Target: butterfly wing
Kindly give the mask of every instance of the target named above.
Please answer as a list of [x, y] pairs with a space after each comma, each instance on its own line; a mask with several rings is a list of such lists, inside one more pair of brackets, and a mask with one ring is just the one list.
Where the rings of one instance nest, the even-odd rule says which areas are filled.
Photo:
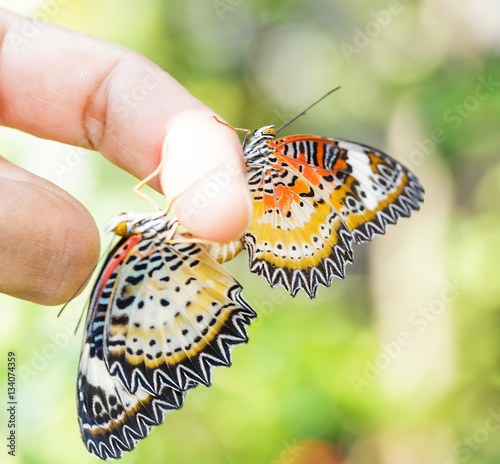
[[197, 384], [209, 385], [211, 381], [211, 369], [216, 366], [228, 366], [230, 362], [230, 351], [233, 346], [247, 341], [246, 327], [256, 315], [252, 309], [241, 296], [241, 286], [197, 243], [177, 243], [167, 244], [151, 240], [139, 242], [137, 250], [128, 257], [118, 277], [117, 286], [120, 290], [114, 295], [106, 320], [105, 341], [105, 358], [111, 373], [118, 376], [131, 392], [142, 387], [154, 393], [159, 392], [165, 385], [180, 390], [186, 390]]
[[77, 387], [77, 405], [79, 425], [82, 439], [89, 452], [104, 460], [119, 458], [123, 453], [133, 449], [138, 441], [146, 436], [151, 428], [161, 423], [167, 411], [180, 408], [184, 399], [184, 392], [166, 387], [156, 395], [141, 389], [133, 393], [126, 389], [118, 377], [111, 375], [104, 359], [104, 324], [111, 298], [115, 290], [117, 276], [125, 258], [139, 237], [137, 236], [130, 239], [123, 239], [109, 255], [94, 288], [89, 311], [85, 338], [80, 359]]
[[423, 200], [423, 187], [411, 172], [386, 154], [365, 145], [339, 140], [303, 135], [296, 135], [266, 142], [269, 149], [266, 168], [249, 166], [248, 176], [254, 207], [253, 221], [245, 237], [252, 272], [265, 276], [272, 287], [281, 284], [294, 296], [302, 287], [310, 297], [314, 297], [319, 283], [328, 287], [334, 275], [343, 279], [346, 262], [352, 262], [352, 244], [371, 240], [377, 234], [384, 234], [387, 224], [395, 224], [399, 218], [410, 216], [413, 211], [418, 210]]
[[329, 201], [341, 215], [357, 243], [368, 241], [378, 234], [385, 234], [386, 224], [394, 224], [402, 217], [409, 217], [413, 211], [418, 210], [424, 198], [423, 187], [413, 173], [385, 153], [368, 146], [342, 140], [298, 135], [268, 142], [271, 147], [286, 158], [291, 168], [296, 171], [302, 170], [304, 178], [319, 191], [325, 192]]
[[166, 387], [158, 394], [154, 395], [143, 389], [139, 389], [133, 394], [128, 391], [117, 377], [110, 374], [104, 361], [91, 353], [91, 343], [86, 343], [82, 352], [77, 387], [77, 404], [80, 428], [82, 439], [89, 452], [103, 460], [114, 459], [121, 457], [123, 453], [132, 450], [138, 441], [147, 436], [151, 428], [162, 423], [166, 412], [180, 408], [184, 399], [184, 392]]
[[246, 246], [249, 252], [250, 268], [252, 272], [265, 276], [271, 286], [283, 285], [294, 296], [301, 287], [312, 298], [319, 283], [327, 285], [334, 275], [343, 276], [346, 263], [352, 261], [351, 234], [339, 215], [328, 201], [323, 197], [303, 179], [290, 170], [287, 160], [279, 155], [275, 156], [276, 161], [266, 169], [261, 178], [249, 176], [249, 182], [254, 208], [252, 224], [245, 236]]
[[165, 412], [182, 406], [185, 392], [200, 383], [207, 385], [211, 384], [211, 370], [216, 366], [228, 366], [231, 361], [230, 353], [233, 346], [247, 341], [246, 327], [256, 315], [241, 295], [241, 287], [200, 245], [193, 243], [168, 243], [152, 239], [143, 240], [140, 235], [134, 235], [121, 241], [112, 252], [97, 282], [88, 317], [87, 335], [82, 352], [78, 382], [78, 406], [80, 427], [83, 440], [88, 450], [102, 459], [116, 458], [135, 447], [136, 443], [147, 435], [152, 427], [162, 422]]

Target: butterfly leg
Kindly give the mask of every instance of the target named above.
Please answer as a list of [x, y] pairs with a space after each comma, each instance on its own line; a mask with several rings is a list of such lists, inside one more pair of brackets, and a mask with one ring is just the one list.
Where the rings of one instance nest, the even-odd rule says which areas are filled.
[[[162, 209], [155, 201], [145, 194], [139, 191], [142, 187], [159, 174], [166, 160], [166, 156], [164, 156], [160, 162], [155, 170], [135, 186], [132, 192], [150, 203], [156, 210], [161, 211]], [[170, 210], [170, 204], [169, 206], [166, 211]]]
[[245, 132], [248, 135], [246, 136], [250, 136], [252, 131], [248, 129], [242, 128], [238, 128], [234, 127], [227, 123], [223, 121], [222, 121], [215, 116], [213, 116], [214, 119], [221, 124], [235, 131]]
[[164, 210], [153, 200], [145, 194], [139, 191], [142, 187], [159, 174], [167, 158], [166, 153], [168, 146], [168, 144], [165, 150], [165, 154], [159, 164], [157, 168], [149, 175], [138, 184], [134, 188], [132, 192], [149, 202], [153, 207], [159, 211], [164, 211], [165, 216], [170, 210], [173, 204], [182, 194], [183, 192], [180, 193], [170, 200], [167, 206]]

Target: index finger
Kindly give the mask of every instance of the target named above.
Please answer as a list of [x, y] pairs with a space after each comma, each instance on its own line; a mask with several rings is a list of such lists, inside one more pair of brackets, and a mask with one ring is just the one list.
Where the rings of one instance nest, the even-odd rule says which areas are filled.
[[[236, 238], [244, 231], [250, 214], [250, 203], [239, 139], [233, 131], [213, 120], [214, 112], [187, 92], [177, 81], [149, 60], [130, 50], [51, 25], [31, 20], [0, 9], [0, 123], [42, 137], [99, 151], [113, 163], [141, 179], [154, 171], [164, 150], [167, 158], [160, 180], [164, 180], [163, 189], [168, 201], [176, 198], [174, 209], [183, 224], [196, 235], [207, 239], [225, 241]], [[216, 195], [200, 208], [187, 208], [197, 193], [197, 187], [219, 171], [229, 175], [229, 180], [220, 186]], [[167, 147], [165, 140], [168, 134], [174, 134]]]

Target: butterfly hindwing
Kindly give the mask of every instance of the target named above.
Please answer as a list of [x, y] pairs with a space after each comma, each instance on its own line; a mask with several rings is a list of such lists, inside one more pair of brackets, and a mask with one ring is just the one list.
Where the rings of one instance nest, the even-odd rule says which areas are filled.
[[272, 286], [283, 285], [293, 296], [302, 288], [311, 298], [315, 296], [319, 284], [329, 286], [334, 275], [343, 279], [345, 265], [352, 260], [352, 244], [371, 240], [376, 234], [384, 234], [388, 224], [395, 224], [399, 218], [410, 216], [412, 212], [418, 210], [423, 200], [423, 187], [414, 175], [399, 163], [380, 151], [364, 145], [340, 140], [304, 135], [297, 135], [271, 140], [273, 132], [262, 128], [256, 132], [245, 148], [248, 177], [254, 208], [252, 223], [245, 237], [252, 272], [265, 277]]
[[151, 428], [162, 423], [166, 412], [179, 408], [183, 405], [184, 396], [183, 392], [166, 387], [158, 394], [154, 395], [140, 388], [133, 394], [128, 391], [117, 377], [110, 374], [104, 361], [95, 356], [90, 355], [90, 344], [86, 343], [83, 348], [77, 385], [77, 406], [82, 439], [88, 450], [93, 454], [102, 459], [115, 459], [121, 457], [123, 453], [132, 450], [138, 441], [147, 436]]
[[328, 285], [334, 275], [343, 277], [346, 263], [352, 261], [351, 234], [334, 208], [306, 181], [288, 168], [288, 162], [281, 156], [277, 154], [269, 159], [269, 167], [256, 183], [249, 180], [254, 210], [252, 223], [245, 237], [252, 272], [265, 276], [272, 286], [282, 285], [294, 296], [301, 287], [310, 295], [314, 295], [318, 284]]
[[141, 258], [126, 264], [118, 276], [117, 291], [106, 320], [105, 355], [111, 374], [117, 374], [131, 392], [141, 386], [152, 392], [157, 392], [166, 385], [184, 391], [199, 383], [210, 385], [212, 367], [230, 365], [230, 347], [247, 341], [245, 327], [256, 314], [240, 296], [241, 287], [228, 273], [211, 258], [202, 246], [192, 243], [163, 244], [152, 241], [143, 241], [138, 244], [128, 259], [140, 254]]

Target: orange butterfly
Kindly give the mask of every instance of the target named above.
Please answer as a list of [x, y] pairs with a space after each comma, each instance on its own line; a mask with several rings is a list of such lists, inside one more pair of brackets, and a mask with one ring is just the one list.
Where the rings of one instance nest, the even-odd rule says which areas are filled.
[[[293, 135], [276, 139], [276, 131], [272, 125], [248, 132], [243, 147], [249, 185], [253, 202], [253, 220], [243, 239], [249, 254], [250, 271], [265, 277], [272, 287], [281, 285], [294, 296], [302, 288], [310, 298], [314, 297], [319, 285], [329, 286], [334, 276], [344, 278], [346, 262], [352, 263], [353, 255], [352, 244], [369, 241], [376, 235], [384, 234], [387, 226], [419, 209], [424, 197], [423, 187], [415, 175], [391, 157], [377, 149], [358, 143], [309, 135]], [[336, 89], [335, 88], [284, 126], [280, 130]]]

